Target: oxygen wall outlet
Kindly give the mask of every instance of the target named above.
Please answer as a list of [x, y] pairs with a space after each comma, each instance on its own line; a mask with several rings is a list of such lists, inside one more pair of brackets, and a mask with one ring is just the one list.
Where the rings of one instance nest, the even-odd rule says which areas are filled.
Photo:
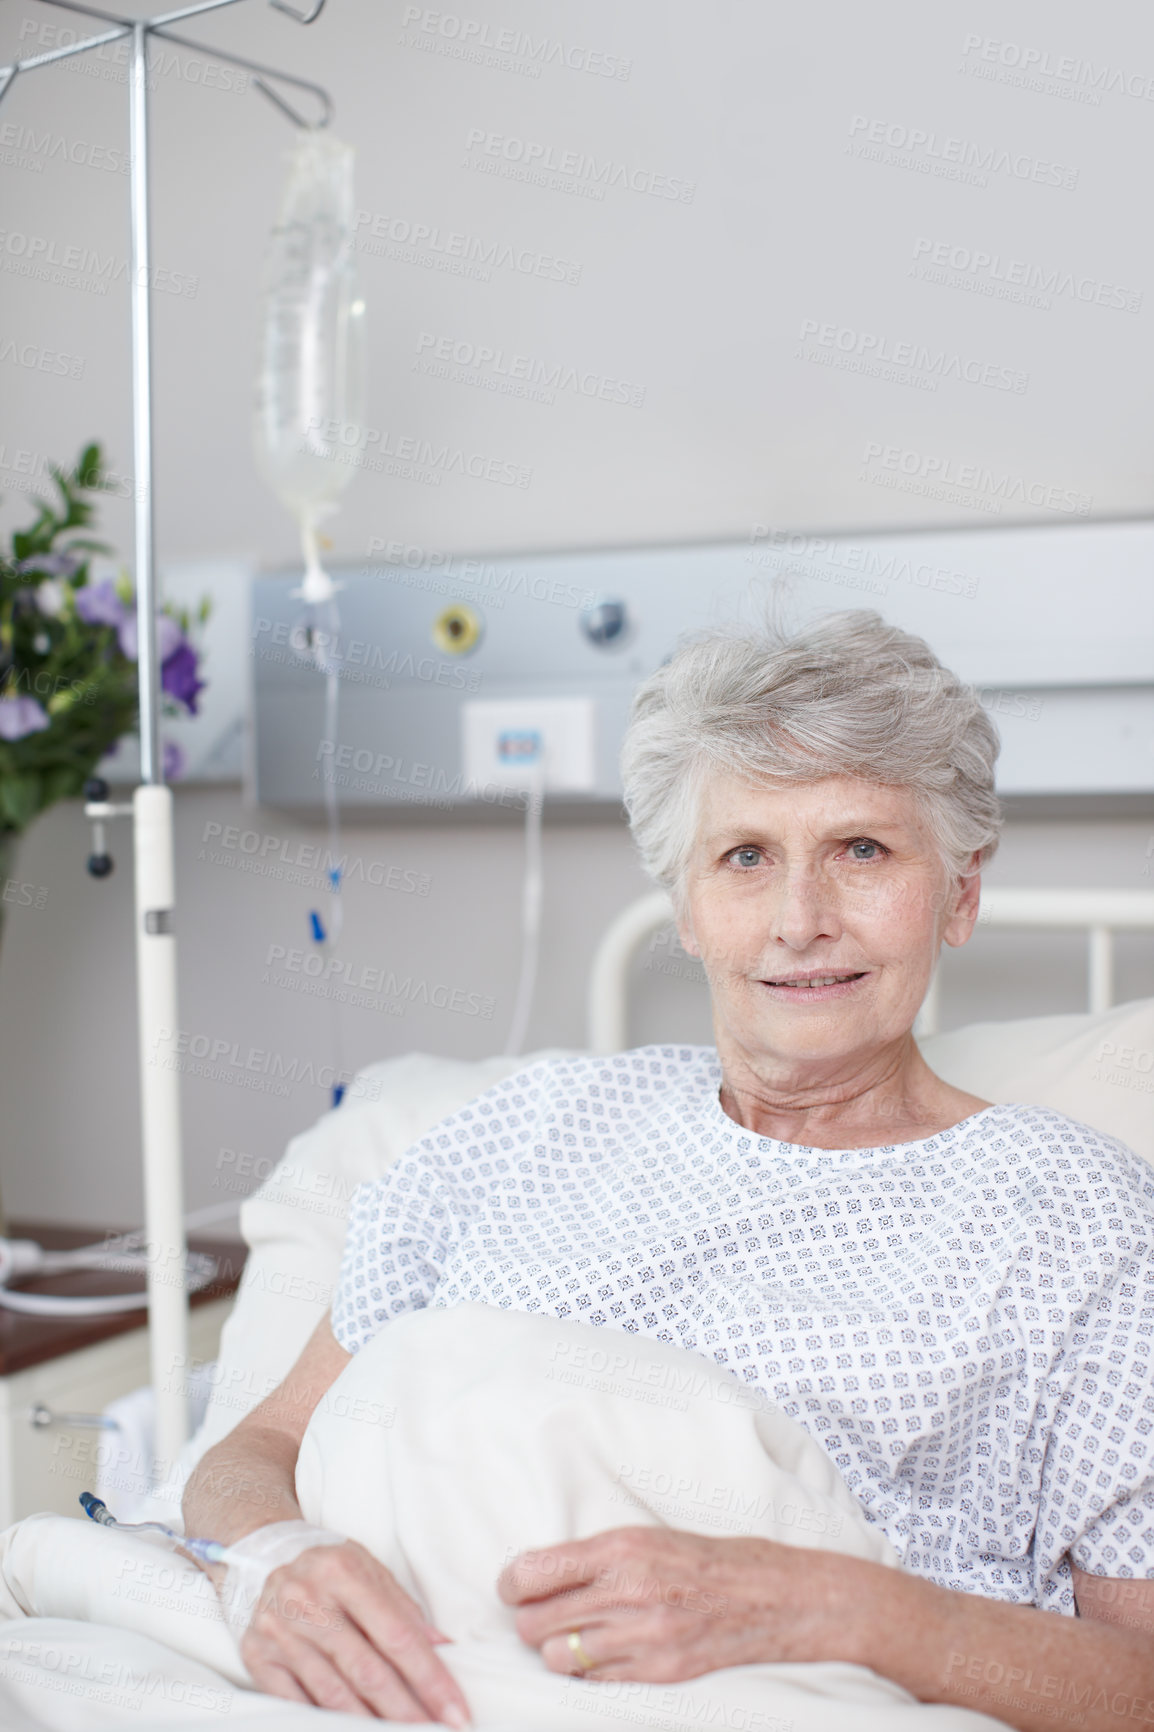
[[544, 786], [547, 791], [592, 791], [595, 787], [594, 708], [593, 698], [468, 700], [462, 704], [462, 760], [465, 780], [479, 786], [492, 785], [519, 788], [535, 785], [544, 764]]

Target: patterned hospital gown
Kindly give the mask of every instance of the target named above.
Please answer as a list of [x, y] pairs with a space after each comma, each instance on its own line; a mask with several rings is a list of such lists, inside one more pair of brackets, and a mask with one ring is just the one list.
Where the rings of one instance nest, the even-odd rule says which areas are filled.
[[908, 1568], [946, 1587], [1075, 1614], [1067, 1552], [1081, 1568], [1104, 1576], [1154, 1578], [1154, 1169], [1125, 1145], [1053, 1110], [1021, 1104], [991, 1106], [940, 1134], [895, 1146], [827, 1151], [756, 1136], [725, 1115], [717, 1095], [722, 1073], [714, 1047], [652, 1045], [609, 1056], [583, 1055], [532, 1062], [447, 1117], [353, 1197], [331, 1325], [341, 1346], [353, 1353], [393, 1316], [411, 1309], [475, 1302], [574, 1319], [682, 1345], [759, 1387], [821, 1443]]

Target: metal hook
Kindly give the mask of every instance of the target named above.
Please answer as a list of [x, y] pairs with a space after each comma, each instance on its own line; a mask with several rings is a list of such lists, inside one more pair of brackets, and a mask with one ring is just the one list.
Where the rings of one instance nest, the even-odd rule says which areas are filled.
[[311, 9], [306, 13], [299, 12], [284, 0], [270, 0], [271, 5], [294, 19], [301, 24], [311, 24], [320, 14], [327, 0], [314, 0]]
[[[332, 104], [327, 92], [317, 84], [228, 51], [189, 40], [168, 27], [169, 23], [215, 11], [233, 4], [236, 0], [198, 0], [193, 4], [140, 23], [146, 35], [160, 36], [206, 57], [247, 69], [260, 91], [295, 124], [303, 128], [328, 126], [332, 116]], [[0, 67], [0, 101], [5, 96], [17, 71], [26, 70], [93, 49], [132, 33], [138, 26], [81, 0], [45, 0], [45, 3], [117, 24], [116, 29]], [[311, 123], [266, 82], [269, 78], [308, 92], [320, 106], [320, 119]], [[301, 14], [279, 0], [269, 0], [301, 23], [311, 23], [319, 16], [326, 0], [310, 0], [310, 10]]]
[[[259, 76], [254, 75], [253, 83], [258, 90], [277, 107], [294, 123], [303, 129], [308, 129], [311, 125], [298, 111]], [[317, 124], [321, 126], [327, 124], [327, 117]]]
[[[167, 28], [153, 26], [151, 33], [177, 43], [202, 55], [244, 68], [253, 75], [253, 83], [292, 120], [302, 128], [328, 126], [332, 113], [331, 100], [324, 88], [314, 83], [220, 48], [192, 41]], [[321, 115], [315, 123], [310, 123], [283, 98], [263, 81], [268, 78], [291, 85], [309, 93], [319, 104]]]

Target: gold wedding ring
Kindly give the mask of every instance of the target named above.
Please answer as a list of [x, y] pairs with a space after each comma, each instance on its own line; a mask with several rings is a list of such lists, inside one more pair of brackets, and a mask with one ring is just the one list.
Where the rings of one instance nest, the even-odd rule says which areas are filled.
[[588, 1656], [582, 1644], [579, 1631], [572, 1631], [567, 1634], [568, 1645], [583, 1673], [593, 1668], [597, 1662]]

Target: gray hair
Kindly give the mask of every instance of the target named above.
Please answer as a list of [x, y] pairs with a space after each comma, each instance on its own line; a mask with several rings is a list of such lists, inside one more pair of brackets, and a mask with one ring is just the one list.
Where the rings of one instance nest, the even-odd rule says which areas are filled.
[[806, 783], [838, 775], [910, 789], [952, 883], [960, 883], [976, 850], [982, 866], [997, 849], [1003, 817], [993, 781], [1000, 736], [973, 689], [940, 663], [923, 639], [886, 623], [875, 610], [851, 609], [826, 615], [793, 633], [774, 621], [707, 628], [683, 638], [674, 654], [636, 691], [621, 757], [625, 805], [644, 868], [683, 907], [685, 875], [696, 836], [702, 795], [709, 773], [728, 772], [755, 784]]

